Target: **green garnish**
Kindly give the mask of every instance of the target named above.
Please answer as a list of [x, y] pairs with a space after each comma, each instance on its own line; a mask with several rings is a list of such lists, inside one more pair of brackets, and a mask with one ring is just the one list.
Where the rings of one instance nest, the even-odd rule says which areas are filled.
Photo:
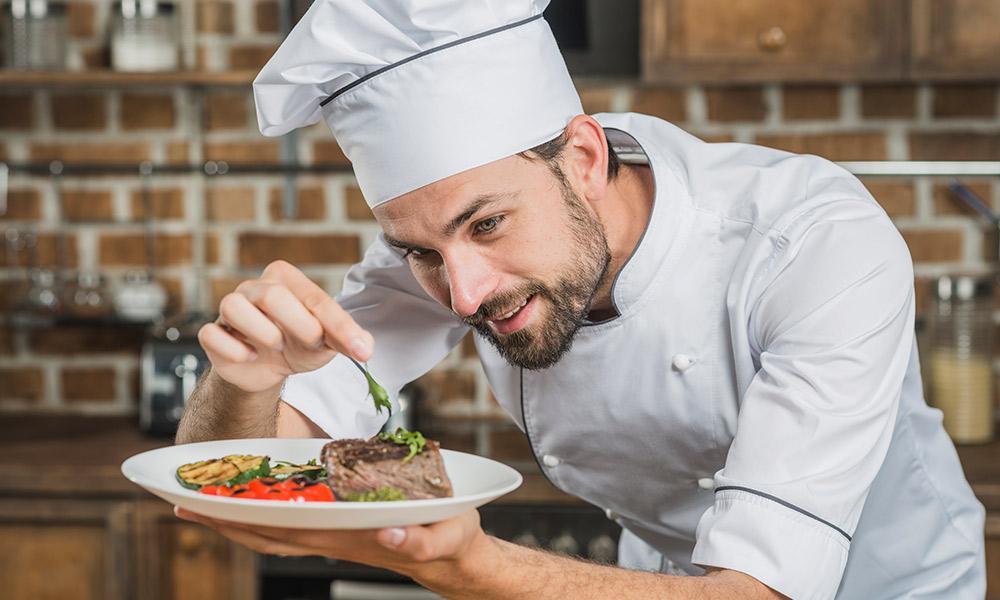
[[409, 431], [399, 426], [393, 433], [383, 432], [379, 434], [379, 439], [383, 441], [397, 443], [395, 444], [409, 446], [410, 451], [407, 457], [404, 458], [402, 462], [406, 462], [422, 451], [426, 444], [426, 440], [420, 432], [416, 431]]
[[364, 492], [349, 493], [344, 498], [349, 501], [360, 502], [398, 501], [407, 500], [405, 493], [400, 489], [390, 486], [386, 486], [376, 490]]
[[366, 368], [359, 363], [353, 357], [348, 357], [364, 375], [367, 381], [369, 389], [369, 394], [372, 396], [377, 414], [381, 414], [383, 406], [387, 409], [391, 417], [391, 404], [389, 400], [388, 394], [384, 388], [375, 381]]

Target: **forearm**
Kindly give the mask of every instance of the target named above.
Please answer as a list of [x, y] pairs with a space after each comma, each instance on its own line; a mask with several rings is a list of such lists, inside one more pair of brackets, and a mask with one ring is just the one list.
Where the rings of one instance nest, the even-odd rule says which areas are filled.
[[277, 429], [277, 418], [281, 385], [261, 392], [248, 393], [220, 378], [210, 369], [201, 380], [189, 399], [178, 428], [176, 443], [188, 443], [208, 440], [262, 437], [275, 437]]
[[411, 576], [424, 586], [450, 599], [501, 600], [526, 598], [561, 600], [568, 597], [583, 600], [614, 598], [626, 599], [671, 598], [697, 599], [762, 598], [774, 599], [781, 596], [749, 576], [733, 571], [712, 571], [703, 576], [675, 576], [630, 570], [573, 559], [520, 546], [484, 535], [466, 560], [459, 560], [451, 565], [438, 565], [416, 570]]

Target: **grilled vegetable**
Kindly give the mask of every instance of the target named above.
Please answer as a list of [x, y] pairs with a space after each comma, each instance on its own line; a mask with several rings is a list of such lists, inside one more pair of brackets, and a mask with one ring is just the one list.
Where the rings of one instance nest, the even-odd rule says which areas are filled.
[[242, 484], [257, 478], [269, 475], [271, 471], [268, 456], [237, 455], [230, 455], [222, 458], [195, 462], [183, 465], [176, 470], [176, 477], [179, 483], [189, 489], [198, 490], [205, 486], [225, 484], [230, 485]]

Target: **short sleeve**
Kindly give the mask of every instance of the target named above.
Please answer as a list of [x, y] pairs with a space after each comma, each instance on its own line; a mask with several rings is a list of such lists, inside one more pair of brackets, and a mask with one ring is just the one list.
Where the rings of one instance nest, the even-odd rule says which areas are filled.
[[777, 591], [796, 599], [833, 598], [845, 567], [852, 537], [870, 488], [888, 450], [913, 341], [914, 300], [912, 263], [906, 245], [885, 214], [875, 208], [851, 212], [851, 218], [816, 221], [791, 228], [774, 240], [773, 261], [761, 267], [762, 291], [753, 299], [748, 327], [760, 367], [741, 399], [736, 434], [723, 469], [716, 474], [715, 502], [699, 521], [693, 563], [737, 570], [751, 575]]
[[[398, 394], [402, 386], [429, 371], [457, 345], [469, 329], [455, 314], [432, 299], [419, 285], [405, 260], [386, 244], [381, 234], [367, 250], [362, 262], [350, 269], [337, 300], [363, 328], [371, 332], [375, 340], [375, 351], [367, 366], [373, 376], [388, 392], [396, 411]], [[366, 438], [377, 433], [389, 415], [376, 413], [363, 375], [346, 357], [338, 355], [331, 362], [315, 371], [293, 375], [286, 380], [281, 397], [334, 438], [357, 437]]]

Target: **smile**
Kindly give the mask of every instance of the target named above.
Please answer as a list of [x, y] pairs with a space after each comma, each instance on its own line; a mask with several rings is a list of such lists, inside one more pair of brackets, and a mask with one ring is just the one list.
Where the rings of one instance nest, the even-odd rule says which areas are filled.
[[531, 295], [523, 300], [520, 304], [509, 311], [501, 315], [494, 317], [488, 320], [495, 321], [499, 321], [506, 320], [511, 318], [519, 311], [531, 300]]

